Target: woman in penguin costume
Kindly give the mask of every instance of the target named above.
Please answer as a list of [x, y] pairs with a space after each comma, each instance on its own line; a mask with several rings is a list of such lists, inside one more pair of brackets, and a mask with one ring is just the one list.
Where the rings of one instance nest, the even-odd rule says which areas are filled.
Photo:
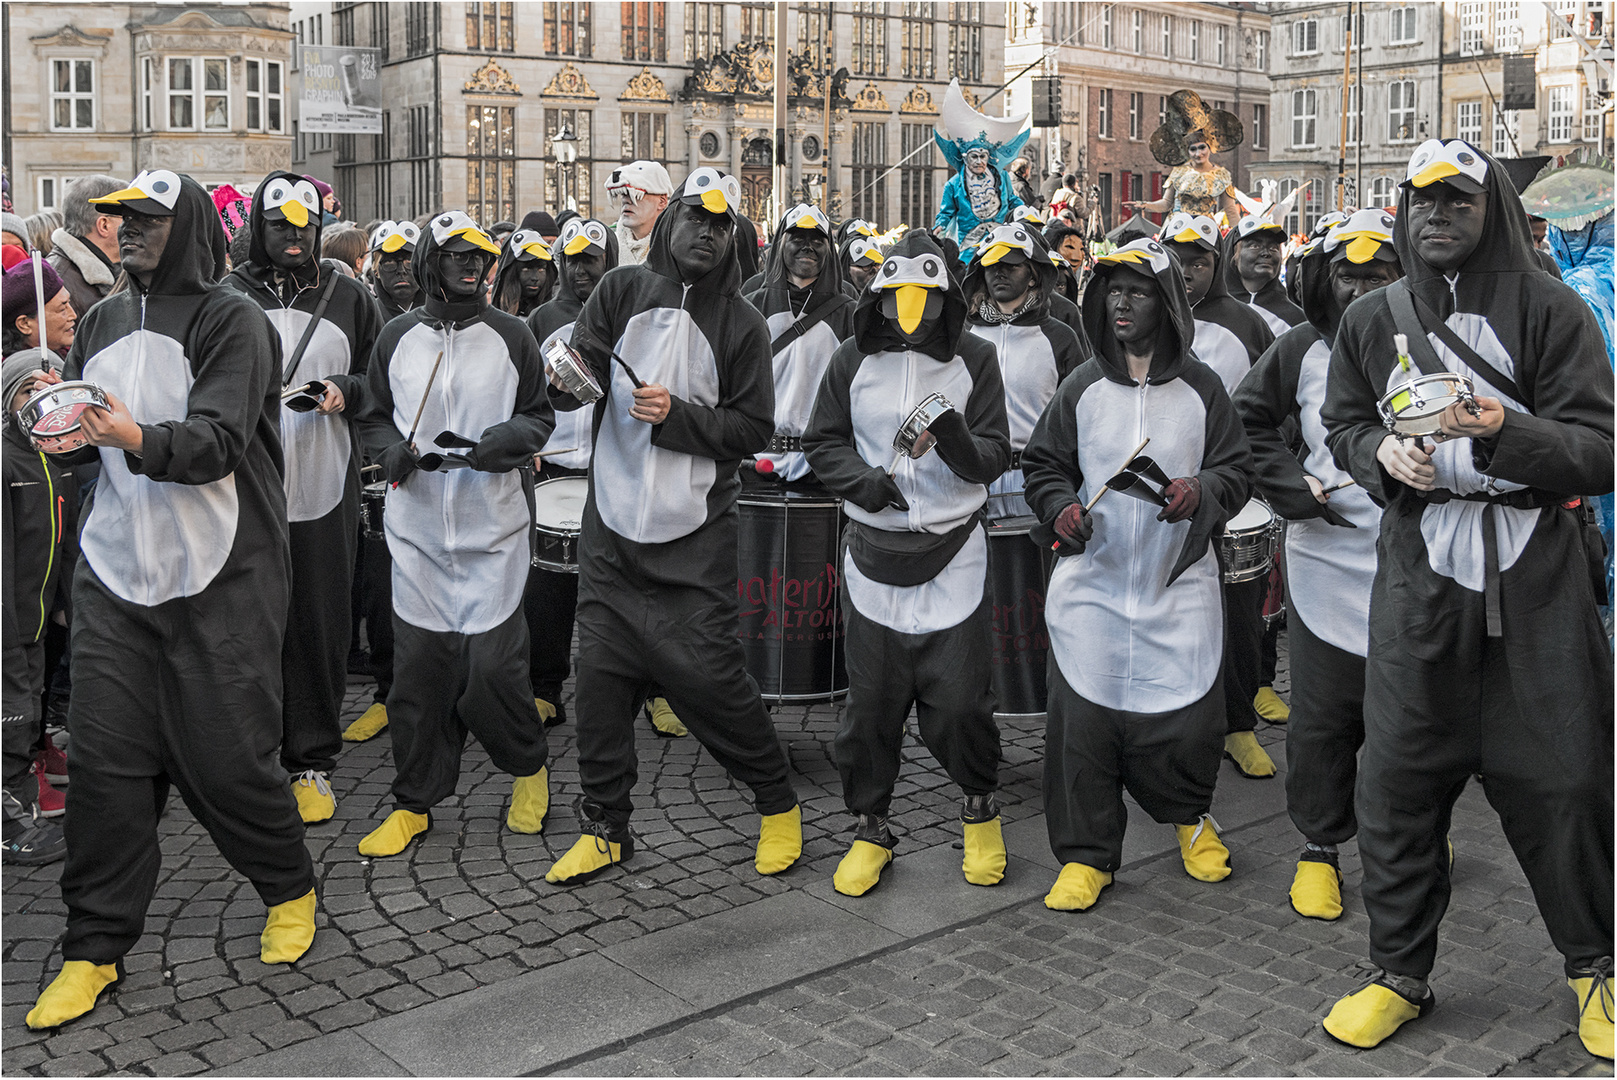
[[367, 362], [382, 322], [377, 305], [365, 287], [317, 258], [321, 237], [320, 196], [308, 179], [279, 171], [266, 176], [256, 188], [249, 215], [250, 257], [224, 280], [260, 305], [281, 339], [283, 390], [318, 382], [318, 407], [299, 412], [283, 403], [280, 422], [293, 566], [291, 605], [282, 652], [284, 699], [282, 763], [290, 775], [304, 822], [330, 820], [336, 809], [330, 779], [343, 738], [339, 718], [346, 686], [348, 653], [351, 641], [352, 583], [358, 537], [360, 447], [356, 428], [349, 422], [360, 410]]
[[[964, 874], [973, 885], [995, 885], [1003, 878], [1006, 858], [997, 805], [999, 743], [990, 678], [992, 621], [987, 594], [987, 543], [980, 516], [990, 484], [1004, 472], [1010, 457], [1004, 384], [991, 344], [966, 330], [966, 300], [949, 276], [942, 248], [927, 234], [912, 230], [891, 249], [853, 316], [853, 335], [836, 350], [822, 382], [803, 444], [817, 477], [844, 500], [849, 523], [842, 560], [849, 688], [834, 746], [846, 805], [856, 817], [855, 839], [834, 875], [836, 891], [858, 897], [876, 886], [896, 844], [888, 822], [908, 713], [916, 707], [921, 738], [963, 791]], [[930, 424], [937, 453], [901, 457], [889, 474], [894, 435], [915, 407], [932, 394], [942, 394], [954, 407]]]
[[305, 953], [314, 936], [315, 878], [298, 809], [277, 755], [282, 738], [281, 639], [286, 626], [291, 569], [279, 438], [280, 346], [274, 329], [253, 301], [216, 283], [225, 265], [225, 238], [213, 201], [193, 179], [159, 169], [140, 173], [128, 187], [94, 200], [103, 212], [125, 216], [119, 235], [126, 286], [99, 303], [80, 321], [64, 375], [102, 386], [113, 408], [87, 410], [81, 421], [92, 445], [66, 460], [100, 458], [101, 475], [81, 515], [80, 559], [73, 575], [72, 791], [65, 822], [68, 854], [60, 885], [68, 916], [61, 971], [26, 1017], [30, 1028], [51, 1028], [92, 1010], [100, 991], [123, 977], [122, 958], [139, 940], [162, 866], [157, 826], [172, 784], [234, 869], [248, 878], [269, 910], [259, 953], [265, 963], [289, 963]]
[[[1550, 939], [1564, 958], [1584, 1044], [1596, 1056], [1612, 1056], [1613, 748], [1612, 654], [1597, 615], [1577, 495], [1603, 494], [1613, 487], [1613, 384], [1610, 357], [1594, 316], [1574, 291], [1539, 268], [1524, 211], [1506, 172], [1493, 157], [1460, 140], [1429, 140], [1416, 149], [1400, 191], [1393, 238], [1406, 277], [1352, 304], [1336, 334], [1322, 416], [1332, 457], [1382, 506], [1377, 568], [1370, 598], [1362, 750], [1356, 802], [1370, 958], [1383, 974], [1336, 1004], [1324, 1023], [1328, 1034], [1356, 1046], [1373, 1046], [1432, 1006], [1429, 977], [1451, 885], [1445, 842], [1453, 801], [1476, 773], [1531, 886]], [[1458, 403], [1441, 413], [1443, 442], [1400, 440], [1384, 427], [1377, 402], [1429, 366], [1465, 375], [1474, 382], [1477, 416]], [[1412, 360], [1406, 371], [1393, 336], [1405, 332]]]
[[413, 276], [412, 261], [420, 230], [413, 221], [398, 222], [389, 220], [378, 226], [372, 235], [370, 247], [371, 257], [366, 274], [381, 310], [384, 323], [420, 305], [424, 297]]
[[[590, 296], [575, 324], [571, 344], [588, 363], [604, 394], [593, 406], [594, 453], [580, 541], [577, 683], [581, 838], [546, 874], [551, 883], [578, 883], [633, 855], [629, 824], [636, 773], [633, 717], [657, 684], [690, 731], [728, 772], [752, 790], [761, 820], [755, 867], [762, 875], [782, 872], [801, 855], [801, 815], [785, 759], [736, 635], [739, 462], [765, 449], [774, 425], [767, 324], [739, 293], [740, 182], [706, 166], [692, 172], [654, 224], [646, 263], [609, 271]], [[552, 398], [562, 410], [580, 408], [579, 400], [552, 384]]]
[[[1141, 239], [1099, 259], [1081, 305], [1098, 352], [1062, 383], [1022, 455], [1029, 503], [1042, 522], [1032, 534], [1060, 555], [1045, 595], [1051, 649], [1043, 803], [1052, 849], [1064, 866], [1045, 903], [1054, 910], [1083, 910], [1093, 905], [1118, 868], [1127, 816], [1122, 797], [1126, 789], [1155, 820], [1176, 826], [1184, 866], [1191, 877], [1214, 883], [1230, 875], [1229, 856], [1209, 812], [1225, 730], [1222, 678], [1222, 611], [1217, 539], [1232, 509], [1244, 505], [1250, 493], [1251, 458], [1245, 435], [1219, 378], [1192, 354], [1195, 327], [1180, 266], [1156, 240]], [[1120, 472], [1147, 437], [1146, 454], [1170, 480], [1152, 502], [1101, 487], [1129, 482]]]
[[514, 776], [507, 826], [518, 833], [539, 833], [549, 804], [546, 738], [528, 683], [529, 639], [520, 603], [531, 563], [531, 462], [555, 426], [537, 343], [523, 321], [488, 304], [482, 285], [499, 248], [466, 214], [455, 210], [436, 215], [421, 233], [412, 262], [427, 301], [384, 327], [373, 354], [361, 429], [370, 458], [382, 466], [388, 487], [384, 527], [393, 564], [394, 682], [386, 705], [396, 773], [392, 788], [395, 810], [358, 845], [364, 856], [395, 856], [431, 827], [431, 809], [455, 792], [466, 734], [475, 734], [497, 768]]
[[536, 231], [519, 229], [510, 235], [501, 249], [490, 294], [492, 304], [501, 310], [525, 319], [554, 296], [558, 273], [552, 250]]

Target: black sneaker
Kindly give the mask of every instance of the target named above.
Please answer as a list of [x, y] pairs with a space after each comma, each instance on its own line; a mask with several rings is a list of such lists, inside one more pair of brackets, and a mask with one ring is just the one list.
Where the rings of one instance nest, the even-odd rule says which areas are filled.
[[65, 836], [59, 824], [53, 820], [37, 818], [32, 822], [26, 825], [14, 836], [5, 839], [0, 860], [9, 865], [30, 866], [46, 865], [64, 859], [67, 851]]

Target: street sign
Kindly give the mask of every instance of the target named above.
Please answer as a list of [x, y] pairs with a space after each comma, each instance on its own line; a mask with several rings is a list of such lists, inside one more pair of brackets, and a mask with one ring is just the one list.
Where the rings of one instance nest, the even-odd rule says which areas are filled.
[[298, 45], [303, 87], [300, 109], [301, 132], [381, 135], [382, 127], [378, 73], [381, 49], [352, 46], [314, 46]]

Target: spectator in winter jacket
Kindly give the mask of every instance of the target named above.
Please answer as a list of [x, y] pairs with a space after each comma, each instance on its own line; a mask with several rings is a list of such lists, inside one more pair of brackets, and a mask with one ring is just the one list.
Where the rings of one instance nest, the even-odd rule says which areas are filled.
[[120, 218], [103, 212], [89, 201], [123, 188], [123, 182], [112, 176], [93, 174], [75, 179], [66, 189], [63, 226], [53, 232], [49, 262], [66, 286], [73, 309], [80, 317], [110, 292], [119, 272], [120, 255], [117, 234]]

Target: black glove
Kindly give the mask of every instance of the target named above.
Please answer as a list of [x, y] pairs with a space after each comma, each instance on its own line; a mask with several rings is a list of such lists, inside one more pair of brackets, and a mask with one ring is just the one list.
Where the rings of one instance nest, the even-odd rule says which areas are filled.
[[1170, 523], [1177, 523], [1193, 517], [1199, 505], [1201, 494], [1201, 486], [1199, 478], [1193, 476], [1173, 479], [1163, 490], [1164, 496], [1169, 500], [1167, 505], [1157, 516], [1158, 520]]
[[1083, 553], [1093, 534], [1094, 524], [1093, 517], [1085, 511], [1080, 503], [1073, 503], [1062, 510], [1055, 520], [1052, 527], [1060, 541], [1057, 551], [1059, 555], [1074, 555]]
[[868, 512], [877, 513], [889, 507], [907, 512], [909, 505], [893, 478], [882, 467], [871, 467], [861, 480], [858, 492], [848, 496], [849, 500]]
[[385, 479], [396, 486], [417, 469], [420, 455], [406, 442], [401, 441], [381, 451], [376, 463], [382, 467]]
[[940, 447], [959, 454], [975, 454], [976, 450], [970, 431], [962, 414], [956, 409], [952, 409], [935, 419], [927, 430], [933, 435]]

